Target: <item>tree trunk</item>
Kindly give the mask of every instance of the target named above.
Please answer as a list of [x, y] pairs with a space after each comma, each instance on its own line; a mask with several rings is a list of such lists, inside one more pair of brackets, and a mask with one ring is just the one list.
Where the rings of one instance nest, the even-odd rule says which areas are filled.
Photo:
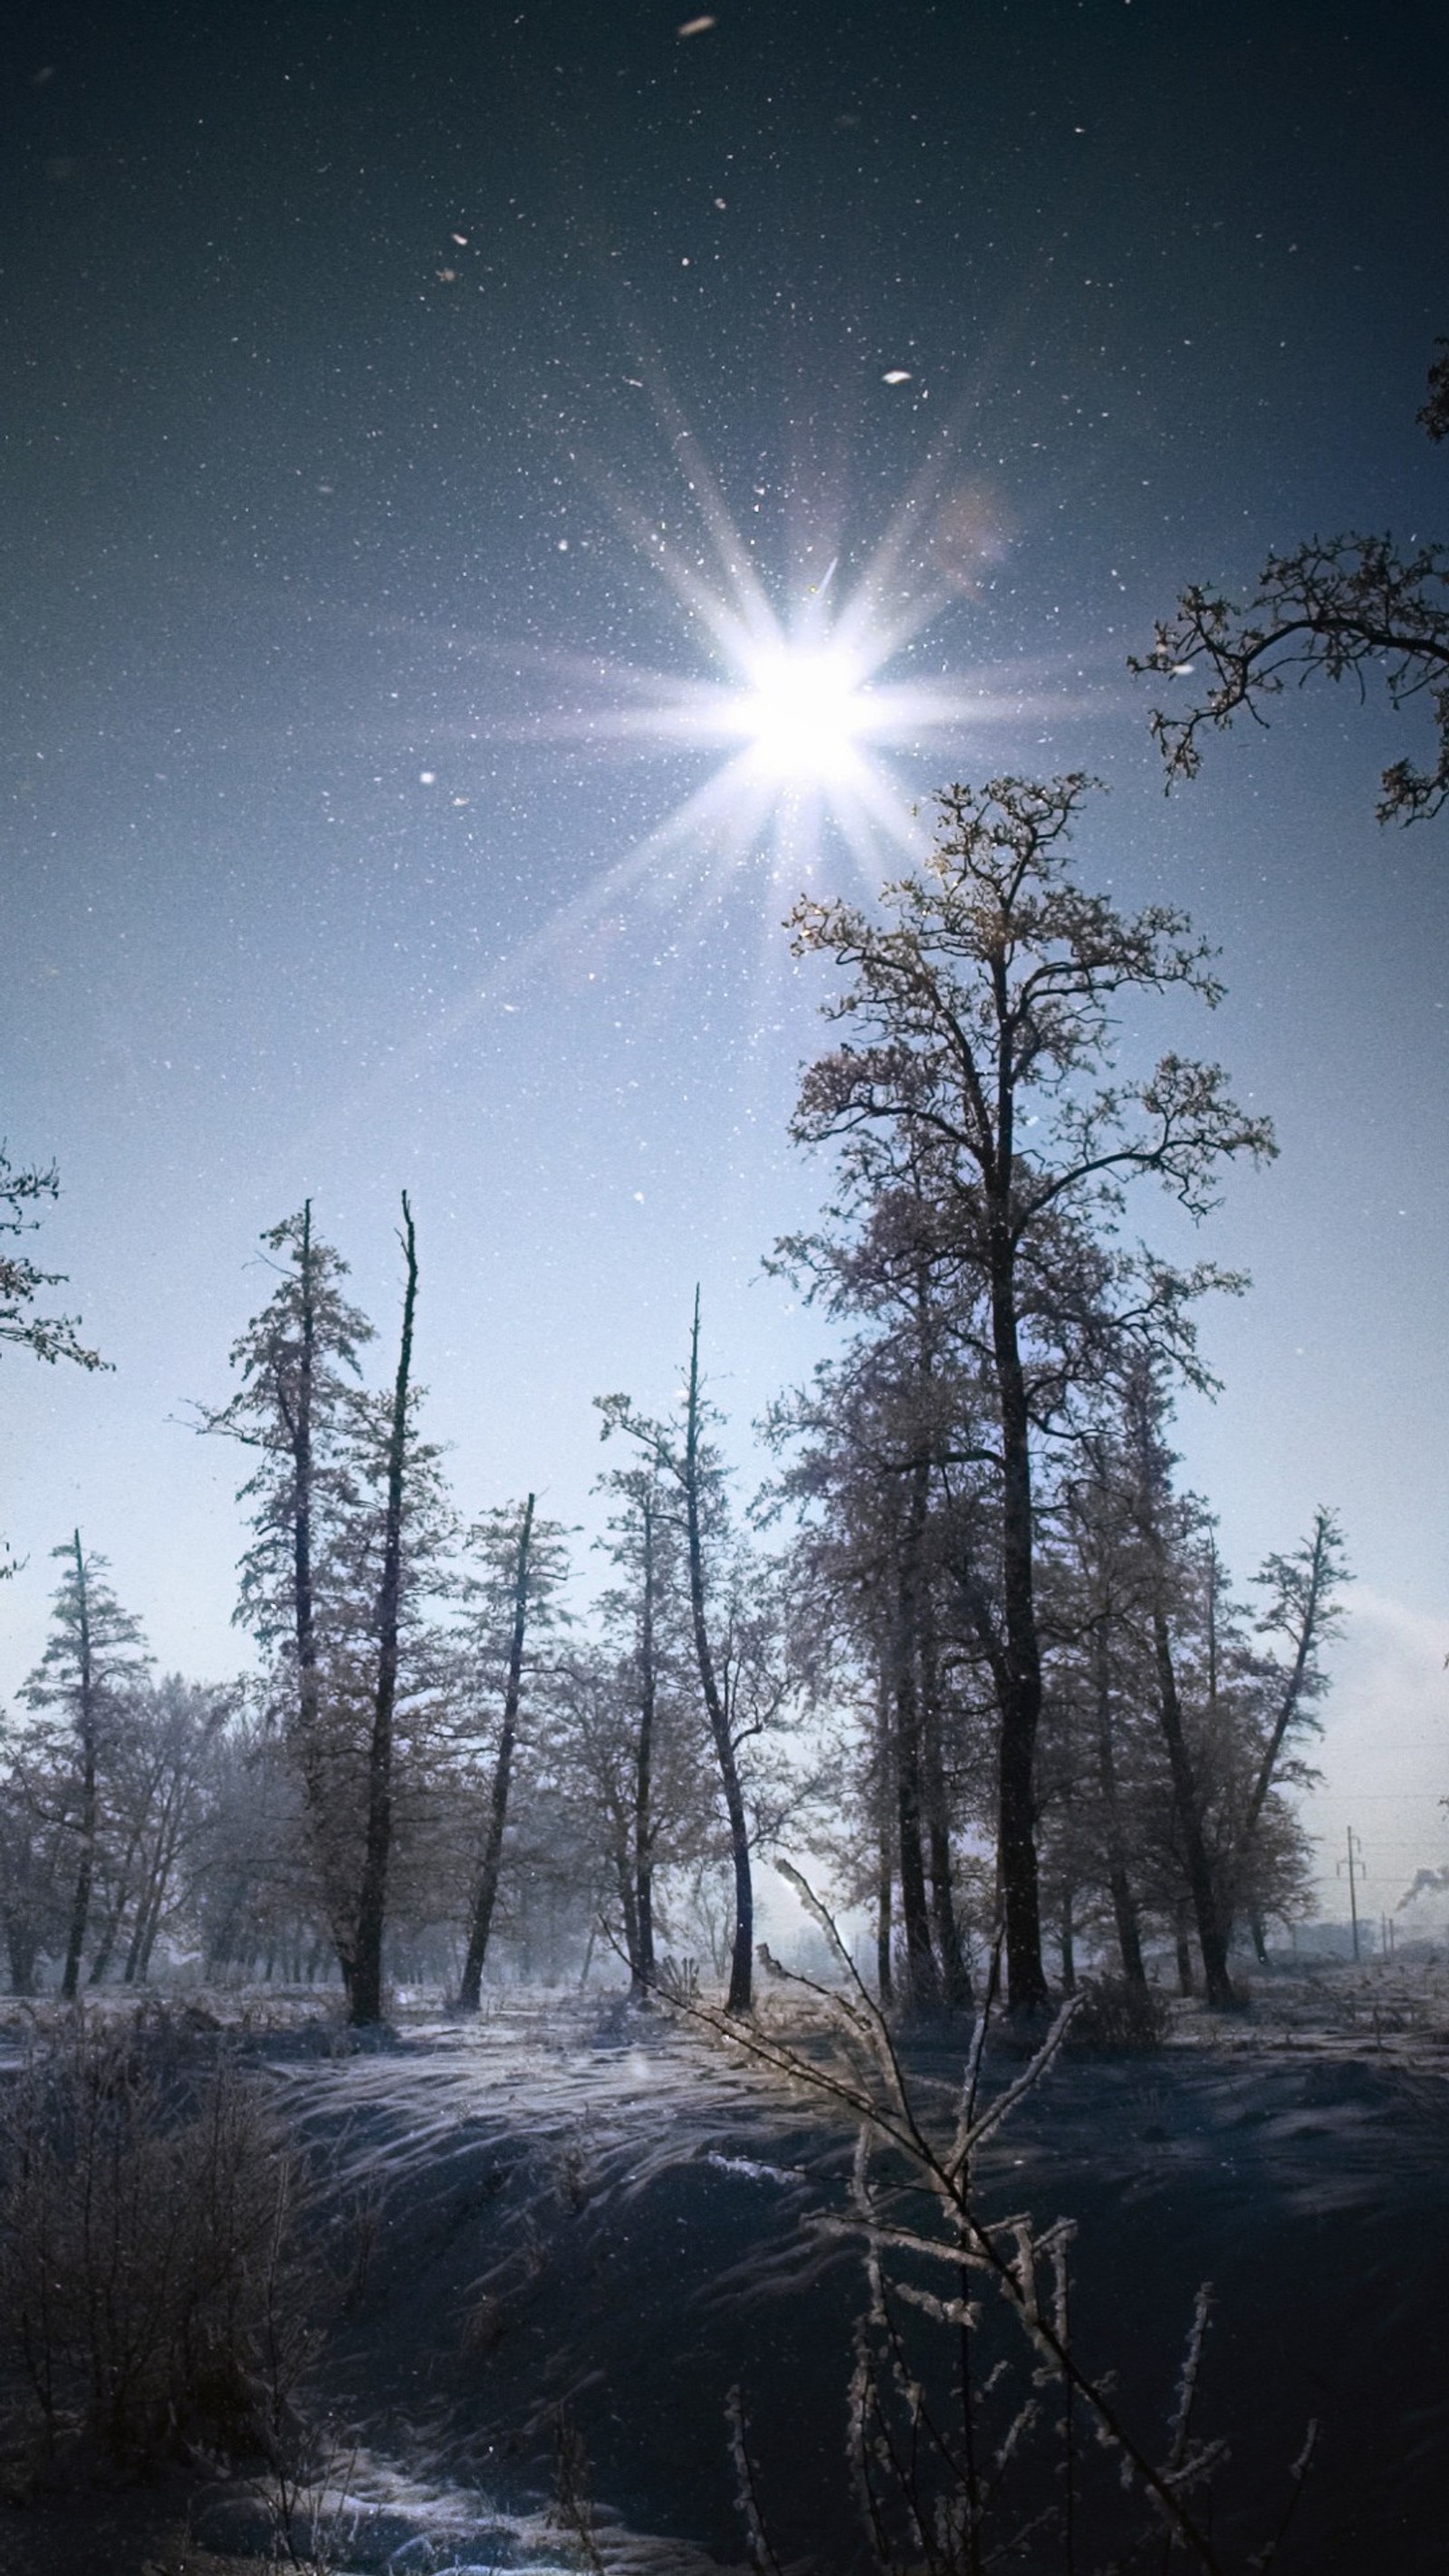
[[[320, 1746], [320, 1686], [312, 1558], [314, 1479], [313, 1441], [316, 1355], [316, 1298], [311, 1229], [311, 1200], [304, 1202], [299, 1263], [301, 1345], [295, 1413], [288, 1417], [283, 1407], [292, 1462], [291, 1532], [293, 1565], [293, 1623], [297, 1671], [296, 1752], [310, 1836], [317, 1859], [319, 1881], [329, 1913], [334, 1914], [328, 1860], [330, 1816], [325, 1773]], [[346, 1926], [333, 1921], [345, 1986], [351, 1991], [350, 1942]]]
[[93, 1954], [86, 1980], [88, 1987], [95, 1988], [102, 1986], [113, 1955], [130, 1893], [129, 1888], [123, 1880], [114, 1903], [107, 1908], [100, 1940]]
[[878, 1805], [876, 1923], [876, 1964], [878, 1999], [883, 2009], [889, 2009], [894, 1999], [892, 1946], [893, 1924], [893, 1863], [890, 1826], [891, 1758], [889, 1696], [882, 1678], [877, 1697], [877, 1733], [879, 1776], [877, 1789]]
[[625, 1949], [631, 1969], [631, 1997], [637, 2000], [644, 1991], [638, 1973], [639, 1938], [637, 1896], [626, 1839], [622, 1834], [614, 1852], [615, 1875], [623, 1923]]
[[696, 1289], [688, 1391], [684, 1488], [692, 1623], [700, 1683], [714, 1743], [728, 1819], [735, 1898], [735, 1920], [726, 2013], [736, 2018], [749, 2015], [753, 2000], [753, 1893], [749, 1834], [733, 1739], [717, 1682], [707, 1628], [700, 1501], [699, 1450], [699, 1293]]
[[1069, 1997], [1076, 1992], [1075, 1949], [1074, 1892], [1069, 1885], [1062, 1890], [1059, 1930], [1059, 1942], [1063, 1993]]
[[929, 1573], [924, 1573], [919, 1590], [919, 1617], [923, 1770], [931, 1889], [931, 1916], [939, 1968], [941, 1999], [948, 2010], [968, 2009], [972, 2001], [971, 1980], [956, 1916], [948, 1798], [945, 1773], [939, 1653]]
[[474, 2014], [480, 2009], [482, 1974], [498, 1892], [506, 1818], [520, 1702], [522, 1665], [527, 1621], [529, 1555], [536, 1497], [530, 1492], [526, 1501], [518, 1548], [513, 1621], [502, 1728], [491, 1793], [488, 1829], [475, 1897], [469, 1941], [459, 1992], [459, 2009]]
[[187, 1781], [175, 1776], [163, 1810], [151, 1858], [137, 1905], [137, 1912], [123, 1978], [124, 1984], [145, 1983], [178, 1851], [185, 1808]]
[[[1035, 1837], [1035, 1748], [1042, 1698], [1040, 1655], [1034, 1600], [1034, 1528], [1029, 1415], [1019, 1349], [1012, 1258], [1004, 1210], [993, 1247], [992, 1311], [994, 1356], [1002, 1443], [1002, 1594], [1006, 1649], [1001, 1668], [998, 1835], [999, 1864], [1005, 1919], [1009, 2011], [1015, 2013], [1040, 2011], [1049, 1999], [1042, 1959], [1039, 1883]], [[1006, 1126], [1001, 1150], [1009, 1170], [1011, 1137]]]
[[81, 1765], [80, 1857], [72, 1903], [61, 1991], [63, 2000], [75, 2001], [90, 1912], [98, 1831], [97, 1728], [96, 1686], [92, 1658], [86, 1573], [80, 1533], [76, 1530], [72, 1541], [77, 1573], [80, 1663], [77, 1719]]
[[1105, 1624], [1100, 1620], [1094, 1632], [1093, 1655], [1096, 1695], [1098, 1779], [1107, 1826], [1108, 1884], [1123, 1974], [1129, 1984], [1145, 1989], [1147, 1982], [1141, 1944], [1139, 1911], [1129, 1878], [1115, 1764], [1110, 1647]]
[[640, 1641], [640, 1719], [636, 1758], [633, 1839], [634, 1886], [633, 1891], [634, 1934], [630, 1944], [631, 1992], [636, 2002], [648, 2001], [654, 1982], [652, 1766], [657, 1687], [654, 1617], [654, 1518], [651, 1504], [643, 1505], [643, 1589]]
[[[926, 1488], [921, 1476], [913, 1474], [906, 1517], [900, 1536], [897, 1570], [896, 1618], [893, 1645], [893, 1693], [896, 1716], [894, 1749], [898, 1815], [901, 1909], [906, 1951], [907, 2004], [913, 2011], [932, 2010], [940, 2003], [941, 1988], [938, 1964], [932, 1942], [923, 1847], [922, 1753], [919, 1680], [919, 1591], [921, 1540], [925, 1522]], [[929, 1462], [921, 1461], [925, 1478], [929, 1476]]]
[[1213, 2009], [1230, 2009], [1237, 2001], [1228, 1971], [1226, 1945], [1220, 1920], [1192, 1762], [1179, 1701], [1166, 1616], [1159, 1597], [1152, 1610], [1159, 1715], [1168, 1752], [1175, 1802], [1187, 1859], [1188, 1876], [1204, 1973], [1207, 2002]]
[[406, 1192], [402, 1198], [406, 1276], [402, 1326], [390, 1430], [384, 1547], [377, 1613], [378, 1649], [373, 1718], [368, 1758], [366, 1843], [354, 1938], [349, 2020], [360, 2027], [382, 2020], [382, 1965], [393, 1820], [394, 1723], [398, 1669], [403, 1505], [407, 1446], [407, 1417], [418, 1274], [414, 1226]]
[[40, 1948], [39, 1936], [29, 1924], [23, 1922], [17, 1917], [6, 1914], [5, 1929], [10, 1979], [10, 1991], [13, 1997], [29, 1997], [36, 1992], [35, 1977]]

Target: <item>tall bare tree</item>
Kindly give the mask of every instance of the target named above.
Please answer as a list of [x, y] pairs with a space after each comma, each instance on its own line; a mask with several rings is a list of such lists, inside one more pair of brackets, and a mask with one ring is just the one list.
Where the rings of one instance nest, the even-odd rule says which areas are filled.
[[499, 1725], [489, 1770], [482, 1839], [471, 1890], [466, 1954], [458, 1994], [459, 2009], [471, 2013], [480, 2008], [482, 1976], [499, 1900], [521, 1727], [543, 1676], [538, 1643], [566, 1620], [561, 1597], [568, 1573], [566, 1534], [559, 1524], [536, 1516], [536, 1497], [530, 1492], [520, 1510], [506, 1506], [487, 1515], [469, 1531], [468, 1548], [479, 1569], [463, 1579], [465, 1625], [460, 1643], [466, 1666], [464, 1723], [470, 1731], [501, 1701]]
[[404, 1492], [409, 1455], [409, 1405], [418, 1272], [414, 1223], [406, 1193], [402, 1198], [405, 1283], [401, 1332], [388, 1435], [382, 1554], [377, 1610], [376, 1673], [367, 1766], [365, 1845], [349, 1977], [350, 2012], [353, 2023], [366, 2026], [382, 2019], [383, 1951], [394, 1818], [394, 1763], [402, 1578]]
[[1274, 1152], [1270, 1126], [1236, 1107], [1219, 1068], [1166, 1055], [1142, 1084], [1104, 1082], [1120, 995], [1185, 989], [1212, 1005], [1221, 990], [1184, 914], [1157, 905], [1129, 918], [1069, 877], [1063, 848], [1088, 787], [1076, 774], [1044, 784], [1009, 778], [938, 797], [939, 836], [921, 874], [883, 889], [884, 921], [842, 903], [802, 899], [793, 913], [796, 952], [828, 955], [850, 980], [827, 1014], [858, 1032], [807, 1071], [793, 1130], [801, 1143], [850, 1142], [871, 1128], [918, 1136], [931, 1148], [962, 1281], [973, 1279], [974, 1347], [992, 1386], [1000, 1509], [998, 1841], [1012, 2010], [1038, 2010], [1046, 1999], [1035, 1839], [1034, 1753], [1042, 1700], [1042, 1654], [1036, 1605], [1036, 1450], [1100, 1377], [1108, 1351], [1133, 1339], [1202, 1381], [1189, 1307], [1206, 1286], [1237, 1284], [1204, 1264], [1185, 1274], [1114, 1243], [1124, 1184], [1155, 1175], [1195, 1217], [1213, 1206], [1213, 1179], [1225, 1158]]
[[699, 1685], [716, 1758], [728, 1827], [734, 1899], [727, 2009], [732, 2016], [747, 2016], [753, 2007], [754, 1899], [750, 1828], [738, 1761], [739, 1748], [721, 1684], [711, 1632], [707, 1550], [722, 1518], [722, 1475], [717, 1455], [706, 1436], [707, 1418], [700, 1368], [700, 1296], [696, 1288], [682, 1431], [645, 1417], [623, 1393], [597, 1399], [604, 1439], [618, 1432], [636, 1442], [672, 1501], [684, 1538], [691, 1623]]
[[619, 1578], [598, 1604], [606, 1629], [621, 1641], [620, 1667], [631, 1676], [630, 1782], [627, 1873], [630, 1890], [621, 1905], [634, 2001], [647, 2005], [656, 1976], [655, 1881], [658, 1814], [657, 1779], [661, 1696], [672, 1678], [666, 1632], [673, 1624], [677, 1546], [654, 1471], [646, 1464], [612, 1470], [599, 1484], [620, 1506], [610, 1518], [607, 1546]]
[[[1345, 1560], [1343, 1536], [1336, 1514], [1319, 1506], [1306, 1539], [1291, 1555], [1270, 1554], [1253, 1581], [1269, 1595], [1258, 1625], [1259, 1634], [1283, 1640], [1287, 1660], [1274, 1659], [1265, 1676], [1265, 1725], [1239, 1834], [1239, 1875], [1244, 1875], [1288, 1743], [1298, 1730], [1318, 1724], [1313, 1707], [1328, 1685], [1320, 1656], [1341, 1628], [1345, 1610], [1337, 1596], [1350, 1577]], [[1254, 1944], [1260, 1958], [1267, 1959], [1261, 1910], [1251, 1911]]]

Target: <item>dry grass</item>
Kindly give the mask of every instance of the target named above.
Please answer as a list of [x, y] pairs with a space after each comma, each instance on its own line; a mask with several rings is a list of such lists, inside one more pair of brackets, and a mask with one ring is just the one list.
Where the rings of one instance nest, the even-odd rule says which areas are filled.
[[238, 2457], [279, 2451], [290, 2437], [298, 2379], [312, 2353], [313, 2280], [301, 2237], [302, 2171], [233, 2054], [154, 2005], [123, 2022], [80, 2014], [32, 2039], [0, 2113], [0, 2413], [12, 2486], [62, 2470], [136, 2474], [169, 2456]]

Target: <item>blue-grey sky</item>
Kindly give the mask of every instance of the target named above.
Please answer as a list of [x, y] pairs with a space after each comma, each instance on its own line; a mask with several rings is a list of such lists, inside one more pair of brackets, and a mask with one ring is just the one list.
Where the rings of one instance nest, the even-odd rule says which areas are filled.
[[1081, 868], [1127, 901], [1182, 901], [1219, 946], [1230, 998], [1210, 1024], [1143, 1020], [1139, 1043], [1189, 1037], [1279, 1122], [1279, 1164], [1233, 1182], [1201, 1249], [1254, 1272], [1254, 1293], [1206, 1324], [1224, 1395], [1184, 1412], [1181, 1443], [1241, 1576], [1335, 1502], [1361, 1579], [1325, 1751], [1324, 1830], [1360, 1825], [1379, 1902], [1449, 1853], [1445, 1455], [1446, 830], [1379, 831], [1377, 770], [1423, 742], [1412, 719], [1321, 689], [1209, 752], [1202, 781], [1167, 801], [1126, 660], [1189, 577], [1244, 590], [1267, 546], [1351, 526], [1449, 536], [1449, 467], [1413, 424], [1435, 335], [1449, 327], [1440, 112], [1449, 48], [1437, 8], [1324, 0], [856, 2], [723, 0], [692, 35], [685, 7], [300, 5], [21, 9], [3, 60], [3, 1127], [13, 1159], [60, 1163], [64, 1194], [38, 1245], [116, 1370], [97, 1379], [0, 1357], [0, 1519], [25, 1568], [0, 1594], [0, 1691], [39, 1652], [53, 1546], [78, 1518], [166, 1661], [209, 1676], [231, 1665], [236, 1460], [182, 1427], [186, 1399], [223, 1396], [228, 1342], [265, 1294], [256, 1237], [309, 1193], [387, 1339], [396, 1298], [396, 1197], [412, 1192], [422, 1254], [421, 1365], [467, 1506], [539, 1486], [563, 1519], [587, 1516], [598, 1391], [668, 1396], [700, 1280], [711, 1369], [743, 1459], [751, 1417], [818, 1352], [818, 1325], [758, 1270], [773, 1236], [814, 1213], [827, 1180], [785, 1141], [797, 1067], [818, 1045], [822, 971], [795, 972], [779, 924], [804, 867], [860, 885], [839, 835], [775, 815], [752, 845], [727, 794], [714, 840], [668, 822], [729, 754], [651, 719], [662, 688], [732, 676], [678, 586], [694, 570], [726, 592], [713, 490], [780, 621], [853, 591], [888, 530], [900, 537], [895, 590], [942, 601], [878, 685], [949, 686], [959, 718], [902, 734], [885, 756], [899, 812], [948, 778], [1087, 767], [1111, 789], [1082, 825]]

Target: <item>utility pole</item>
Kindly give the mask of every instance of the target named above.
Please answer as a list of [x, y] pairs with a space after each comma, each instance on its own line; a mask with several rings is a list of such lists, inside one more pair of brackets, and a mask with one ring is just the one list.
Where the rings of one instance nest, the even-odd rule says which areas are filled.
[[1360, 1960], [1360, 1938], [1356, 1899], [1356, 1879], [1365, 1876], [1362, 1844], [1353, 1827], [1349, 1826], [1346, 1833], [1347, 1859], [1337, 1864], [1339, 1875], [1347, 1874], [1349, 1890], [1352, 1930], [1352, 1953], [1356, 1965]]

